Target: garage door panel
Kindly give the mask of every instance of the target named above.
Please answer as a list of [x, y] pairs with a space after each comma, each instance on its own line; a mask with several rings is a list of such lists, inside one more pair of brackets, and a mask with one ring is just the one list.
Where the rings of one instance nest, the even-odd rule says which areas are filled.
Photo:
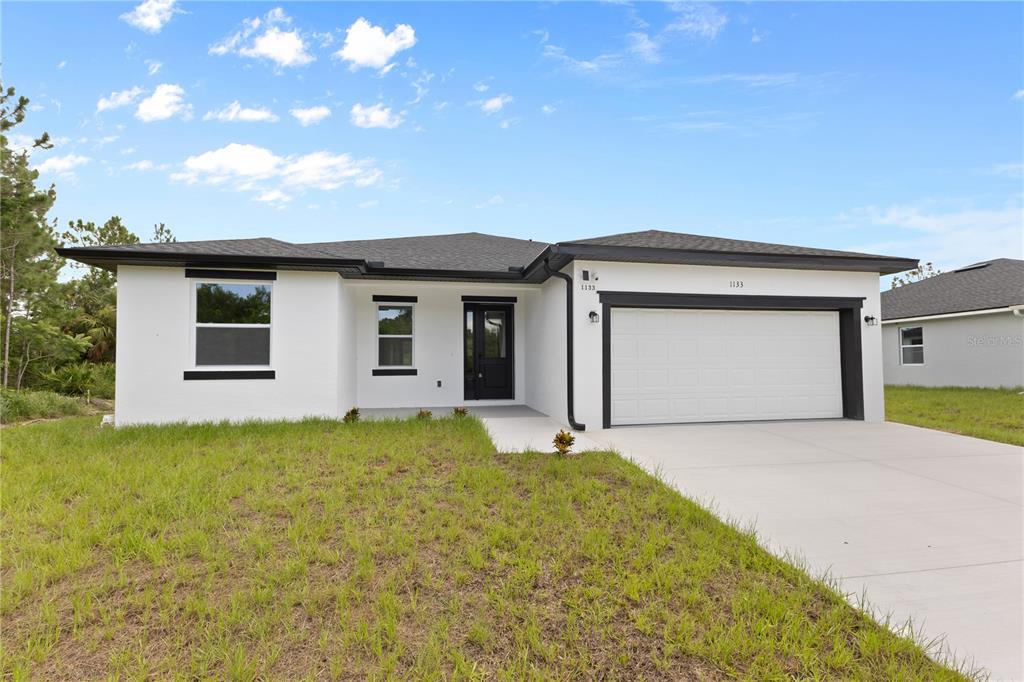
[[805, 311], [726, 311], [612, 308], [611, 315], [611, 424], [625, 424], [842, 417], [838, 312]]

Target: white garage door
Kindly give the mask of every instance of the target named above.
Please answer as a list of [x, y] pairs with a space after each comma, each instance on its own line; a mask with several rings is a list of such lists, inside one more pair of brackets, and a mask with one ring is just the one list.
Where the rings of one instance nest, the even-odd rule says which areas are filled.
[[745, 311], [613, 308], [611, 312], [611, 425], [842, 417], [842, 407], [838, 311]]

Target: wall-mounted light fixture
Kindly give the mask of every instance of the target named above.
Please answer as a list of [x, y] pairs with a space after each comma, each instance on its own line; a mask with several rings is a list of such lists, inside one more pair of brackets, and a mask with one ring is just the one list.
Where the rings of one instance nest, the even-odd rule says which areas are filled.
[[595, 311], [590, 311], [589, 315], [589, 319], [591, 323], [598, 323], [600, 320], [600, 315]]
[[875, 326], [879, 323], [875, 316], [868, 315], [864, 317], [864, 321], [867, 326]]

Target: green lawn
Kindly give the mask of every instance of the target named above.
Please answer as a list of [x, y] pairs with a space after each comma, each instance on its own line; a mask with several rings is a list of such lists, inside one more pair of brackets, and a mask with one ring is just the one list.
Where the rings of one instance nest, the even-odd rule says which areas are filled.
[[99, 429], [95, 416], [4, 429], [2, 456], [2, 665], [4, 677], [49, 679], [156, 676], [189, 679], [369, 678], [460, 679], [718, 679], [927, 680], [962, 678], [933, 662], [910, 639], [894, 635], [847, 604], [838, 594], [759, 548], [752, 536], [734, 530], [613, 453], [587, 453], [576, 458], [495, 453], [480, 423], [471, 418], [344, 424], [334, 422]]
[[1011, 444], [1024, 445], [1024, 395], [1020, 395], [1021, 389], [998, 389], [950, 387], [938, 388], [907, 386], [885, 386], [886, 420], [946, 431]]

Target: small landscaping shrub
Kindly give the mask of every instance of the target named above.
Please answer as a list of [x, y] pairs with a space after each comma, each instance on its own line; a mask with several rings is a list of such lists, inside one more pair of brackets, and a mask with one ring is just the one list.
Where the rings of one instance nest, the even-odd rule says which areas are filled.
[[468, 416], [469, 412], [467, 408], [463, 407], [455, 407], [453, 410], [453, 416], [459, 417], [463, 417]]
[[360, 411], [358, 407], [354, 407], [347, 411], [343, 418], [343, 423], [351, 423], [358, 422], [360, 418]]
[[572, 433], [562, 430], [554, 436], [553, 442], [556, 452], [562, 456], [566, 456], [570, 454], [575, 441], [575, 437]]
[[417, 419], [432, 419], [432, 413], [430, 410], [422, 409], [416, 414]]

